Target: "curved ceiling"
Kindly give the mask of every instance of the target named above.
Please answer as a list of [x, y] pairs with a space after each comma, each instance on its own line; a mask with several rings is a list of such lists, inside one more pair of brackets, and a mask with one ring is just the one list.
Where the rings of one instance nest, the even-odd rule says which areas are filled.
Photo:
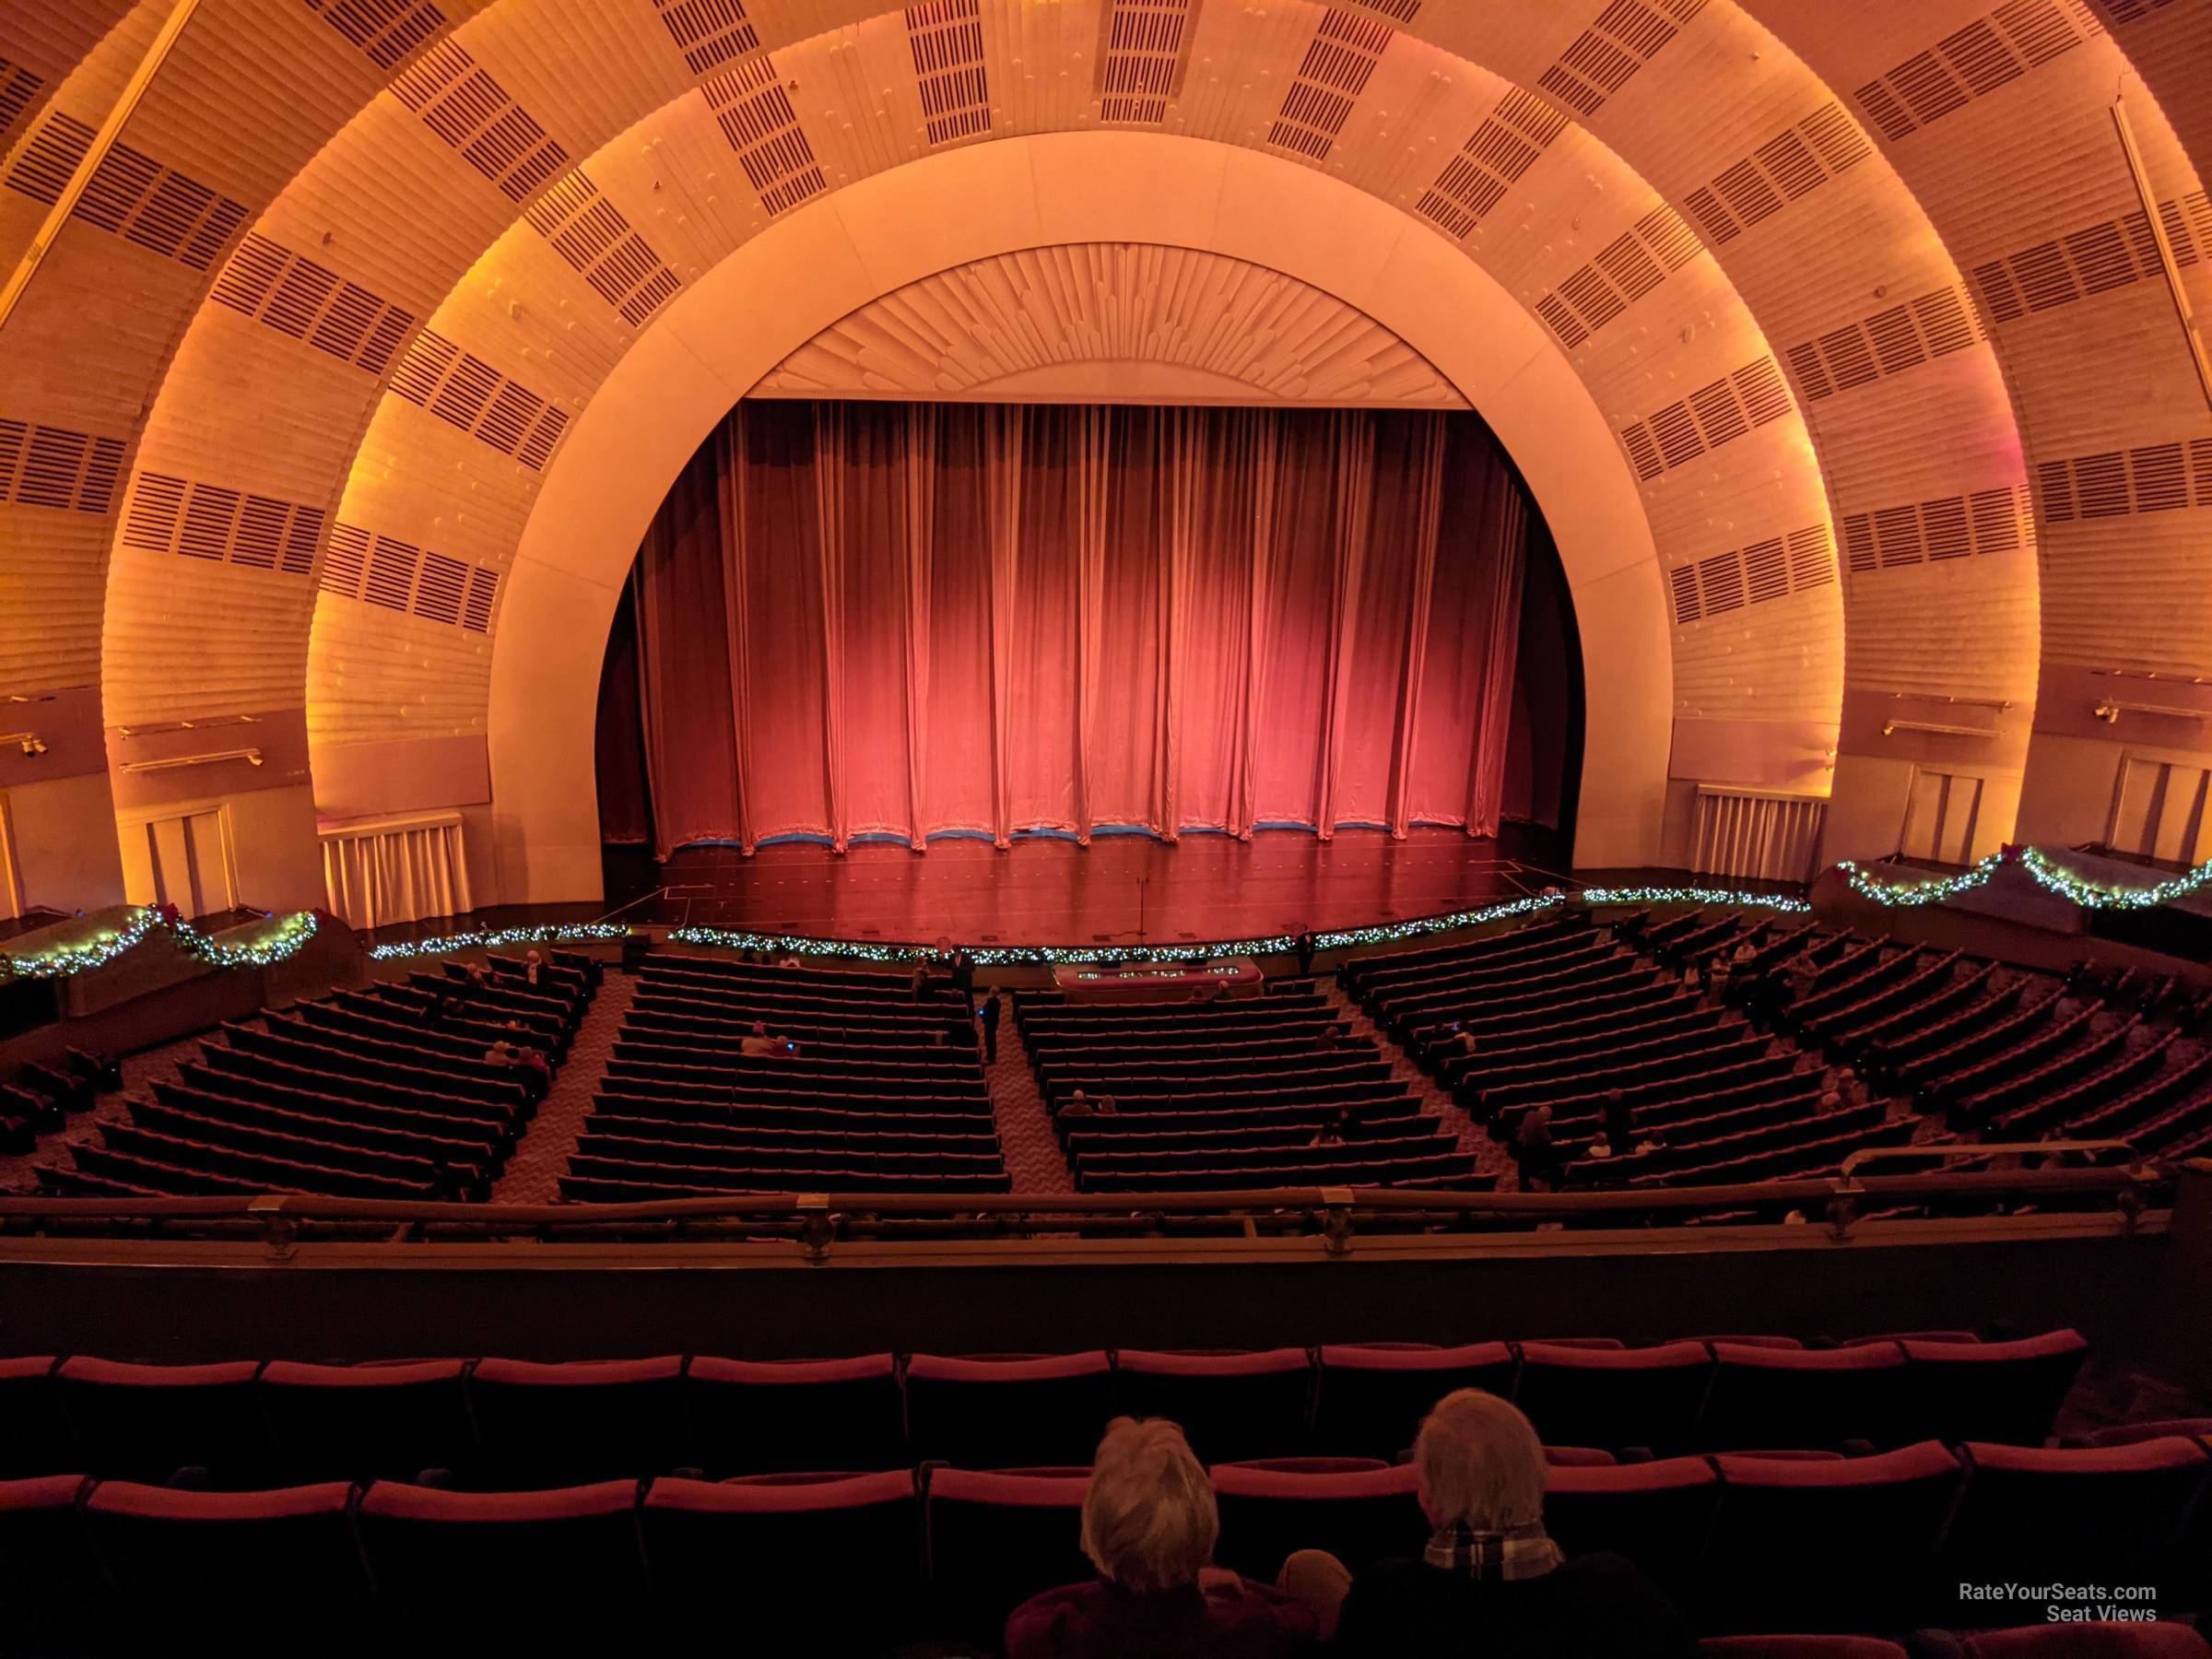
[[[1571, 465], [1628, 473], [1638, 492], [1672, 653], [1671, 790], [1637, 843], [1661, 862], [1697, 783], [1828, 789], [1830, 855], [1893, 851], [1916, 772], [1974, 782], [1978, 842], [2020, 833], [2093, 836], [2129, 752], [2202, 752], [2202, 721], [2096, 710], [2139, 673], [2201, 677], [2212, 665], [2212, 609], [2194, 552], [2212, 498], [2212, 417], [2175, 299], [2205, 302], [2212, 224], [2192, 155], [2212, 126], [2212, 6], [2204, 1], [1641, 0], [1478, 7], [1411, 0], [1260, 7], [1214, 0], [937, 0], [883, 14], [856, 0], [199, 1], [6, 321], [0, 423], [72, 481], [11, 488], [0, 424], [0, 518], [10, 574], [0, 627], [8, 690], [54, 700], [55, 776], [109, 773], [118, 812], [251, 794], [272, 871], [312, 864], [313, 813], [487, 804], [492, 659], [508, 648], [504, 584], [577, 418], [671, 304], [775, 225], [952, 151], [1055, 132], [1123, 131], [1253, 151], [1366, 194], [1522, 306], [1616, 441]], [[183, 0], [27, 0], [0, 18], [0, 267], [32, 249], [67, 178]], [[1268, 222], [1270, 236], [1356, 271], [1363, 255], [1330, 223]], [[260, 760], [154, 765], [206, 750], [208, 723], [251, 722]], [[1082, 240], [1052, 220], [1084, 181], [1033, 182], [1041, 246]], [[1188, 206], [1209, 228], [1281, 218], [1284, 203], [1229, 198]], [[940, 224], [992, 205], [935, 203]]]

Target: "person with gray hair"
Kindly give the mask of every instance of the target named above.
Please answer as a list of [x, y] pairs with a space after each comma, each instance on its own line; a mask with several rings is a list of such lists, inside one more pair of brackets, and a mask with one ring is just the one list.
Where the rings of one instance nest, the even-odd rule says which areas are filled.
[[1698, 1642], [1668, 1599], [1626, 1559], [1601, 1553], [1568, 1559], [1543, 1527], [1547, 1463], [1535, 1429], [1512, 1404], [1482, 1391], [1465, 1388], [1444, 1397], [1424, 1420], [1414, 1449], [1419, 1502], [1434, 1531], [1421, 1559], [1380, 1561], [1353, 1577], [1324, 1552], [1299, 1551], [1283, 1567], [1283, 1584], [1315, 1609], [1339, 1653], [1404, 1658], [1536, 1659], [1540, 1655], [1606, 1655], [1627, 1659], [1694, 1659]]
[[1081, 1512], [1081, 1548], [1100, 1574], [1096, 1582], [1044, 1592], [1013, 1610], [1006, 1630], [1007, 1659], [1112, 1659], [1140, 1654], [1156, 1659], [1283, 1659], [1310, 1651], [1317, 1634], [1317, 1617], [1300, 1600], [1210, 1564], [1220, 1524], [1211, 1483], [1176, 1423], [1121, 1417], [1110, 1424], [1098, 1450]]

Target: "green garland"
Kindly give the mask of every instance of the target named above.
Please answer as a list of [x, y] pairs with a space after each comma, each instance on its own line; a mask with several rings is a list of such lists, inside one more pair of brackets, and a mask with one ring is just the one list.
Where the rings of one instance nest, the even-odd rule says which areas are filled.
[[1888, 909], [1938, 904], [1986, 885], [2005, 864], [2016, 865], [2041, 888], [2084, 909], [2147, 909], [2190, 897], [2212, 886], [2212, 860], [2184, 874], [2140, 888], [2095, 883], [2071, 872], [2036, 846], [2022, 846], [1989, 854], [1970, 869], [1958, 875], [1901, 881], [1886, 881], [1854, 862], [1845, 860], [1834, 867], [1854, 893]]
[[441, 954], [459, 949], [504, 947], [516, 945], [614, 941], [627, 936], [630, 930], [626, 924], [593, 923], [512, 927], [441, 935], [376, 945], [367, 952], [372, 960], [390, 960]]
[[267, 967], [295, 955], [318, 930], [312, 912], [299, 912], [277, 920], [276, 929], [263, 939], [245, 945], [226, 944], [156, 907], [141, 906], [129, 910], [119, 926], [101, 929], [88, 939], [32, 954], [0, 957], [8, 977], [44, 979], [65, 977], [104, 967], [138, 946], [156, 931], [168, 931], [180, 949], [212, 968]]

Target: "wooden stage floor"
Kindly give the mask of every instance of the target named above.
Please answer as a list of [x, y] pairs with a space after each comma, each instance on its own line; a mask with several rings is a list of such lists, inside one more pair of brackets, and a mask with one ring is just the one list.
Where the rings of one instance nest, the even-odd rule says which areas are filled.
[[761, 847], [750, 860], [727, 847], [682, 849], [657, 870], [643, 864], [609, 901], [664, 884], [668, 890], [622, 912], [626, 918], [844, 938], [978, 944], [1175, 943], [1329, 929], [1444, 912], [1530, 893], [1564, 879], [1547, 870], [1554, 837], [1510, 825], [1504, 841], [1472, 839], [1452, 830], [1416, 830], [1398, 842], [1379, 831], [1343, 830], [1328, 844], [1300, 831], [1262, 831], [1249, 844], [1221, 836], [1188, 836], [1172, 847], [1142, 835], [1097, 836], [1088, 849], [1060, 839], [1029, 838], [1002, 852], [981, 841], [947, 838], [920, 854], [895, 844], [863, 844], [840, 856], [820, 844], [789, 843]]

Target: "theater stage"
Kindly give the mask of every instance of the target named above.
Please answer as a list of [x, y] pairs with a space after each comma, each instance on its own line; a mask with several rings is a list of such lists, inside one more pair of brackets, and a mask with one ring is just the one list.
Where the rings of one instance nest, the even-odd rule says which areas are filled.
[[1452, 829], [1417, 830], [1399, 841], [1380, 831], [1342, 830], [1327, 844], [1300, 830], [1262, 831], [1247, 843], [1219, 835], [1188, 835], [1172, 846], [1141, 834], [1098, 835], [1088, 848], [1053, 837], [1023, 837], [1004, 852], [981, 840], [944, 839], [919, 854], [896, 844], [861, 844], [840, 856], [825, 845], [797, 842], [763, 846], [749, 859], [724, 846], [682, 849], [658, 868], [643, 858], [609, 860], [609, 905], [649, 894], [620, 912], [625, 919], [667, 924], [690, 924], [844, 938], [978, 944], [1173, 943], [1320, 930], [1445, 912], [1529, 893], [1559, 882], [1552, 834], [1510, 824], [1500, 840], [1474, 839]]

